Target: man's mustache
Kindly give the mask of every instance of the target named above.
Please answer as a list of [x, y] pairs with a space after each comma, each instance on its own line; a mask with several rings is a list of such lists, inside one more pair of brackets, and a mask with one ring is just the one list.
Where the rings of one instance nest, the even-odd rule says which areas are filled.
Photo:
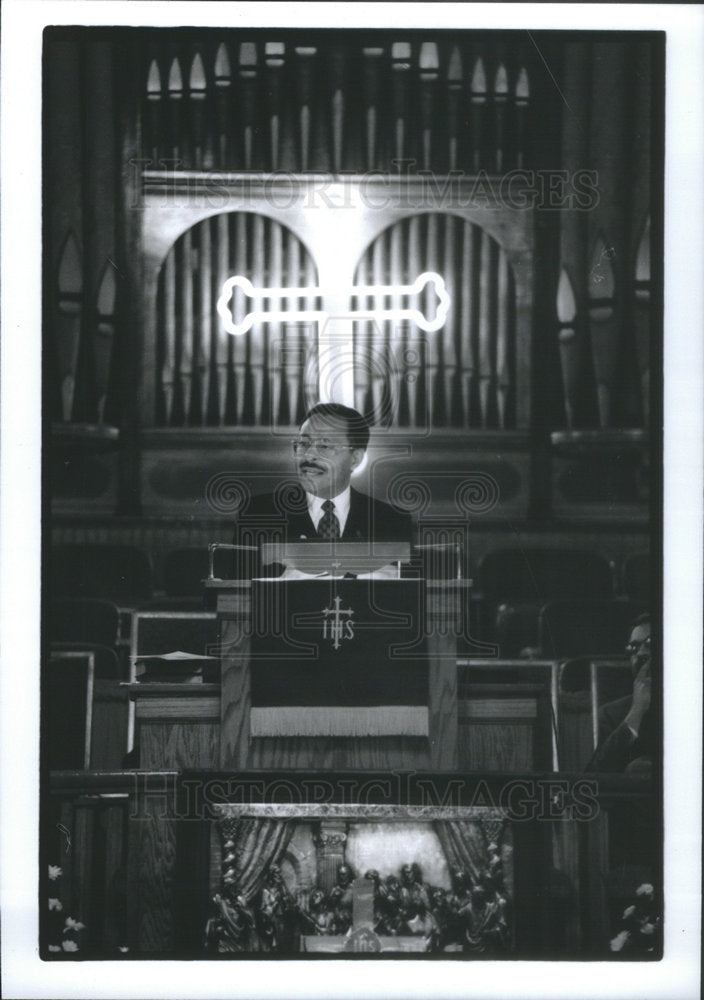
[[299, 465], [299, 470], [303, 472], [309, 469], [313, 469], [318, 471], [325, 472], [326, 468], [323, 466], [313, 463], [308, 462], [304, 462]]

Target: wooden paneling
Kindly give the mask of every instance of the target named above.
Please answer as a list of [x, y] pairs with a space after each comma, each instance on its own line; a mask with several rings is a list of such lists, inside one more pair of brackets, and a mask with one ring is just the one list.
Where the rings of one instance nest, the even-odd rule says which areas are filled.
[[[515, 679], [501, 678], [501, 661], [496, 661], [497, 672], [489, 671], [490, 685], [465, 678], [458, 707], [458, 758], [460, 768], [475, 771], [497, 771], [514, 772], [549, 769], [552, 743], [550, 699], [551, 693], [551, 672], [545, 669], [540, 691], [535, 688], [535, 684], [517, 683]], [[530, 670], [530, 664], [526, 662], [525, 672]], [[472, 673], [471, 659], [468, 670]]]
[[471, 721], [462, 720], [459, 727], [458, 744], [459, 766], [460, 770], [475, 771], [531, 771], [534, 766], [533, 744], [534, 740], [534, 725], [516, 722], [496, 721], [480, 723], [476, 718]]
[[141, 953], [173, 951], [175, 940], [175, 923], [178, 918], [175, 905], [176, 824], [169, 814], [169, 807], [161, 797], [145, 799], [142, 815], [130, 820], [130, 844], [132, 902], [135, 921], [131, 922], [132, 948]]
[[563, 696], [561, 703], [559, 735], [560, 739], [560, 768], [569, 772], [578, 772], [584, 769], [591, 757], [594, 749], [592, 727], [592, 717], [589, 705], [584, 697], [572, 695], [571, 702]]
[[219, 609], [223, 615], [221, 626], [222, 653], [221, 660], [221, 724], [220, 765], [223, 769], [241, 769], [246, 768], [251, 747], [250, 730], [251, 686], [249, 670], [249, 622], [251, 598], [249, 592], [244, 591], [219, 600]]
[[99, 938], [103, 948], [108, 952], [116, 953], [126, 942], [126, 897], [127, 887], [126, 854], [127, 850], [125, 809], [123, 805], [106, 806], [101, 819], [105, 850], [105, 863], [100, 884], [105, 906], [102, 926], [99, 929]]
[[441, 589], [429, 590], [427, 596], [427, 640], [429, 703], [429, 758], [431, 770], [455, 770], [458, 765], [457, 671], [456, 663], [457, 649], [457, 627], [461, 617], [460, 608], [465, 591], [461, 583], [455, 583]]
[[127, 749], [127, 699], [124, 689], [119, 688], [119, 681], [115, 679], [97, 678], [94, 685], [92, 724], [92, 735], [90, 765], [93, 769], [115, 770], [120, 768]]
[[139, 725], [137, 740], [140, 750], [140, 767], [152, 769], [172, 769], [177, 770], [193, 768], [217, 768], [219, 760], [220, 726], [216, 722], [181, 722], [172, 720], [168, 722], [143, 722]]
[[[92, 877], [95, 842], [96, 812], [93, 803], [86, 805], [78, 805], [73, 815], [73, 831], [71, 839], [71, 847], [74, 857], [71, 874], [71, 898], [77, 914], [82, 915], [74, 917], [89, 926], [93, 913], [93, 898], [97, 888]], [[96, 933], [91, 927], [89, 933]]]
[[212, 684], [199, 693], [200, 685], [177, 684], [139, 683], [131, 685], [130, 694], [135, 701], [137, 728], [135, 742], [140, 748], [140, 767], [157, 770], [218, 767], [219, 758], [219, 734], [220, 700], [217, 693], [211, 693]]
[[283, 767], [294, 769], [379, 771], [402, 770], [427, 770], [429, 765], [428, 743], [426, 739], [397, 737], [370, 737], [366, 738], [258, 738], [251, 741], [249, 767], [274, 769]]
[[[44, 829], [42, 843], [51, 864], [58, 865], [62, 871], [58, 881], [50, 883], [50, 895], [58, 897], [62, 905], [60, 927], [68, 916], [85, 926], [69, 937], [78, 939], [78, 958], [118, 957], [118, 950], [127, 943], [126, 913], [127, 893], [127, 828], [128, 794], [107, 789], [86, 780], [86, 788], [62, 797], [51, 806], [52, 816], [59, 822]], [[41, 943], [61, 946], [60, 937]], [[59, 847], [58, 851], [51, 851], [50, 842]], [[90, 772], [81, 773], [82, 780]]]

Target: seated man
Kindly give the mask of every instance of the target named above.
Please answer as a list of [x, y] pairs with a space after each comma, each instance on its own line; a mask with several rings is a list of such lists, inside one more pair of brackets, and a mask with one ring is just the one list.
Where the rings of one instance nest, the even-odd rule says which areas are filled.
[[319, 403], [308, 412], [293, 443], [293, 453], [299, 486], [276, 493], [253, 497], [239, 518], [235, 542], [247, 544], [263, 540], [278, 540], [286, 542], [322, 541], [326, 540], [399, 542], [412, 540], [412, 524], [410, 516], [383, 502], [353, 489], [350, 484], [351, 476], [363, 461], [370, 437], [370, 428], [365, 418], [354, 409], [335, 403]]
[[655, 746], [655, 727], [651, 705], [651, 623], [649, 614], [643, 614], [633, 623], [626, 649], [630, 657], [631, 668], [634, 678], [632, 694], [602, 706], [599, 713], [599, 739], [597, 747], [587, 767], [588, 771], [636, 773], [640, 771], [650, 772]]

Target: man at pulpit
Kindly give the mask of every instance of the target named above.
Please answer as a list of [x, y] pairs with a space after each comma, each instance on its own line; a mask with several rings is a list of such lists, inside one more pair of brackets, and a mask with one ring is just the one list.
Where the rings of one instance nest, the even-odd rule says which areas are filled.
[[[401, 576], [398, 567], [411, 545], [412, 524], [409, 515], [352, 488], [349, 479], [364, 459], [370, 435], [369, 423], [356, 411], [339, 404], [318, 404], [309, 411], [293, 444], [297, 478], [293, 489], [251, 499], [238, 520], [236, 542], [260, 551], [249, 592], [232, 600], [247, 603], [247, 634], [237, 618], [223, 628], [223, 643], [229, 650], [223, 658], [221, 696], [221, 763], [223, 767], [315, 767], [328, 760], [341, 769], [367, 770], [437, 766], [441, 754], [452, 742], [454, 712], [436, 712], [435, 692], [448, 690], [437, 678], [436, 662], [429, 664], [425, 632], [426, 592], [423, 579]], [[335, 539], [347, 550], [336, 560]]]
[[299, 542], [328, 540], [354, 541], [412, 542], [411, 516], [386, 503], [351, 488], [351, 477], [363, 462], [370, 438], [370, 428], [366, 419], [354, 409], [335, 403], [319, 403], [309, 410], [292, 445], [298, 485], [264, 495], [255, 496], [240, 514], [235, 539], [236, 544], [260, 543], [270, 535], [272, 541]]

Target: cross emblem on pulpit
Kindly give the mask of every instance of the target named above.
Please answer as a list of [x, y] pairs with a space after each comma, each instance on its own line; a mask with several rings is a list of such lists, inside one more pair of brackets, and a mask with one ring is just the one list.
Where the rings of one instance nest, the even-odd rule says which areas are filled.
[[[354, 623], [351, 617], [354, 613], [353, 608], [342, 609], [340, 596], [336, 595], [332, 608], [323, 608], [323, 637], [332, 639], [334, 650], [339, 649], [343, 638], [352, 639], [354, 635]], [[342, 616], [348, 616], [344, 621]]]

